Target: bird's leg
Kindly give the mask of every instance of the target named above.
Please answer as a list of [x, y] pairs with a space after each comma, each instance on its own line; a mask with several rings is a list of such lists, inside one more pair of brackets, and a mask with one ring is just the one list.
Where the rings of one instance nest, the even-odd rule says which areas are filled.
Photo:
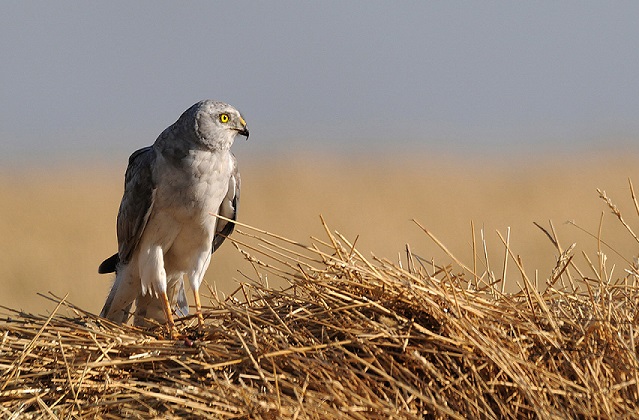
[[166, 319], [166, 325], [168, 329], [172, 339], [179, 339], [179, 334], [175, 325], [173, 317], [172, 312], [166, 292], [160, 293], [160, 297], [162, 301], [162, 304]]
[[198, 289], [194, 289], [194, 297], [196, 313], [198, 320], [198, 331], [202, 331], [203, 327], [204, 321], [202, 313], [202, 308]]

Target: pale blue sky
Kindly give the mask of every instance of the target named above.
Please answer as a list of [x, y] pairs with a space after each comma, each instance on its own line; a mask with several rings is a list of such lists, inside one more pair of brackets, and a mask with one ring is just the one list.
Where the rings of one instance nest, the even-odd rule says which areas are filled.
[[610, 148], [638, 150], [639, 130], [639, 2], [404, 2], [282, 1], [276, 2], [56, 1], [10, 1], [0, 5], [0, 162], [38, 161], [46, 159], [121, 158], [137, 148], [149, 144], [192, 103], [205, 98], [221, 99], [239, 107], [250, 124], [251, 141], [238, 146], [243, 154], [259, 156], [274, 151], [318, 150], [328, 154], [381, 150], [468, 153], [543, 152], [549, 149], [585, 151]]

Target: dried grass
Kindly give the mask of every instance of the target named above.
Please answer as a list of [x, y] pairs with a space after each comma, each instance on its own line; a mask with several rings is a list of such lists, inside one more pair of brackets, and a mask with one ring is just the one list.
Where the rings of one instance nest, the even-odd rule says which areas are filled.
[[[197, 337], [193, 318], [180, 319], [179, 326], [190, 338], [177, 342], [164, 339], [163, 326], [147, 331], [111, 323], [54, 296], [57, 306], [49, 316], [27, 314], [6, 308], [0, 323], [0, 416], [7, 418], [125, 417], [306, 418], [635, 418], [639, 416], [639, 366], [636, 343], [639, 297], [637, 266], [629, 262], [621, 277], [615, 279], [601, 248], [594, 262], [584, 254], [584, 266], [577, 266], [573, 246], [562, 248], [552, 225], [542, 228], [557, 251], [556, 267], [543, 286], [524, 269], [522, 260], [512, 249], [508, 235], [503, 239], [506, 260], [491, 265], [504, 269], [501, 279], [494, 274], [473, 229], [472, 245], [475, 256], [470, 268], [449, 253], [453, 264], [442, 266], [413, 254], [408, 246], [399, 261], [363, 257], [352, 240], [328, 229], [326, 242], [313, 237], [309, 246], [243, 225], [231, 240], [251, 264], [245, 282], [229, 297], [221, 297], [214, 289], [205, 312], [205, 330]], [[519, 268], [520, 293], [504, 294], [503, 285], [507, 262]], [[267, 283], [276, 276], [291, 284], [286, 290], [272, 290]], [[633, 234], [610, 199], [601, 191], [602, 198]], [[445, 251], [447, 247], [423, 226], [423, 231]]]

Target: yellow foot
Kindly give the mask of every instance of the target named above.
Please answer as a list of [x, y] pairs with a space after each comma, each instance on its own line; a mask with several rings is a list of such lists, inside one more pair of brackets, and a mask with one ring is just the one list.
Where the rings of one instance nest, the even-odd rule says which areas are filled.
[[201, 311], [197, 313], [198, 323], [198, 332], [202, 332], [203, 331], [204, 323], [204, 319], [202, 314]]
[[168, 299], [166, 293], [160, 293], [160, 297], [162, 301], [162, 304], [166, 319], [166, 325], [169, 333], [171, 337], [171, 339], [176, 340], [180, 338], [180, 335], [177, 329], [176, 329], [172, 313]]
[[196, 313], [198, 318], [198, 332], [202, 332], [204, 323], [204, 319], [202, 313], [202, 308], [199, 294], [198, 290], [194, 290], [194, 297]]

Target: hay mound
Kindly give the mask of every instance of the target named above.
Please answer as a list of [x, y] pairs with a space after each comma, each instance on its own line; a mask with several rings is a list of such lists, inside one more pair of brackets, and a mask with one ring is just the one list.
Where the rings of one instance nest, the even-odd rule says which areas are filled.
[[[178, 327], [191, 338], [176, 342], [165, 339], [162, 325], [151, 331], [116, 325], [81, 310], [61, 299], [51, 316], [32, 315], [5, 309], [0, 325], [0, 409], [3, 417], [119, 417], [319, 418], [614, 418], [639, 416], [639, 367], [635, 342], [639, 297], [635, 267], [615, 283], [593, 267], [593, 279], [586, 276], [572, 263], [571, 250], [563, 251], [543, 293], [537, 291], [521, 268], [522, 291], [508, 295], [495, 288], [490, 273], [478, 274], [457, 261], [456, 268], [426, 264], [408, 250], [404, 263], [364, 258], [346, 238], [327, 229], [328, 243], [315, 239], [310, 247], [261, 231], [250, 234], [239, 231], [233, 240], [255, 269], [254, 277], [225, 300], [214, 295], [205, 312], [205, 329], [197, 336], [192, 318], [182, 319]], [[272, 290], [265, 285], [269, 276], [284, 277], [291, 286], [286, 290]]]

